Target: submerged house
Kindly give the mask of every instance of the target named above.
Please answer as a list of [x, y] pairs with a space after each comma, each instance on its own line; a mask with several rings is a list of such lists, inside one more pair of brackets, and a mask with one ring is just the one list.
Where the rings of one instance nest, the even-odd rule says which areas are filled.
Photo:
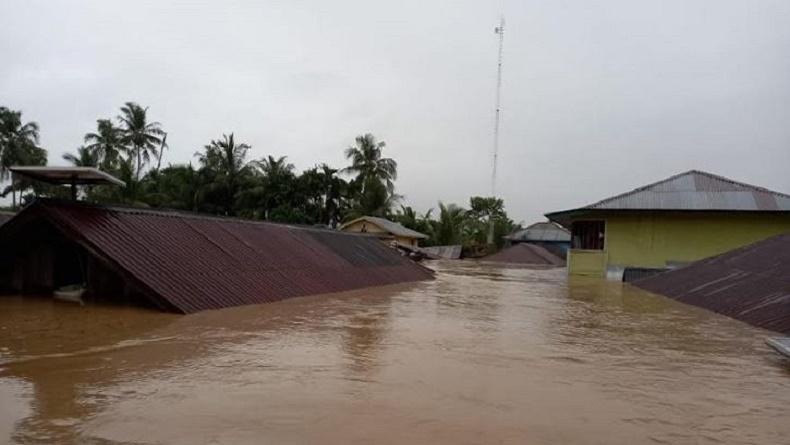
[[567, 258], [569, 274], [605, 277], [619, 280], [630, 274], [634, 275], [672, 268], [715, 255], [779, 234], [790, 232], [790, 196], [709, 173], [692, 170], [580, 208], [546, 214], [548, 218], [571, 230], [572, 245]]
[[427, 235], [421, 233], [405, 227], [398, 223], [383, 218], [370, 216], [363, 216], [342, 225], [339, 230], [345, 232], [350, 232], [371, 234], [380, 239], [387, 240], [393, 240], [399, 245], [411, 248], [415, 248], [419, 246], [419, 240], [426, 239]]
[[269, 302], [292, 297], [342, 291], [372, 286], [431, 279], [432, 271], [402, 256], [373, 238], [332, 231], [170, 211], [101, 206], [72, 202], [36, 200], [0, 228], [0, 290], [6, 293], [49, 294], [62, 286], [80, 284], [86, 288], [88, 299], [152, 306], [168, 311], [186, 313], [232, 306]]
[[570, 247], [571, 236], [569, 231], [560, 225], [553, 222], [538, 222], [504, 237], [507, 244], [514, 245], [524, 243], [533, 244], [541, 247], [564, 259]]

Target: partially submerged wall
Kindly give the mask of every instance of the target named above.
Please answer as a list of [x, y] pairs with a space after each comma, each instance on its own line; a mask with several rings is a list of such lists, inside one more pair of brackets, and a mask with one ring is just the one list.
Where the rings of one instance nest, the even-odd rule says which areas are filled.
[[790, 233], [767, 239], [717, 256], [699, 261], [682, 268], [633, 282], [634, 286], [686, 303], [702, 307], [743, 321], [759, 327], [790, 334]]

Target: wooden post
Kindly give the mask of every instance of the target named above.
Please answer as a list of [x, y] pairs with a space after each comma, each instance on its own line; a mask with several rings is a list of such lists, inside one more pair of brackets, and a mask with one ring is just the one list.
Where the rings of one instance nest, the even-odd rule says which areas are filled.
[[11, 172], [11, 179], [12, 199], [12, 211], [16, 211], [16, 199], [15, 180], [15, 176], [13, 172]]
[[72, 201], [76, 201], [77, 199], [77, 191], [76, 187], [75, 178], [72, 178], [71, 181], [71, 197]]

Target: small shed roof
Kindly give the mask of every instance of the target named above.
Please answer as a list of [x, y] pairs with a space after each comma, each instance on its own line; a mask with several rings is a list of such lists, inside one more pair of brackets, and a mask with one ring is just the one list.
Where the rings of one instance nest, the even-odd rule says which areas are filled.
[[697, 170], [691, 170], [576, 209], [550, 213], [545, 216], [555, 221], [567, 219], [575, 214], [593, 211], [626, 211], [639, 210], [662, 211], [726, 211], [749, 212], [790, 212], [790, 195], [733, 180], [725, 177]]
[[398, 223], [384, 218], [369, 216], [364, 216], [343, 224], [340, 228], [341, 231], [357, 222], [364, 221], [374, 224], [393, 235], [402, 237], [422, 239], [428, 238], [429, 236], [405, 227]]
[[49, 183], [56, 184], [100, 185], [98, 184], [126, 186], [125, 182], [105, 172], [93, 167], [60, 167], [56, 166], [52, 167], [48, 166], [13, 166], [9, 168], [13, 173], [36, 180]]
[[571, 237], [569, 231], [556, 223], [550, 222], [537, 222], [522, 230], [517, 231], [504, 238], [513, 241], [548, 242], [570, 242]]

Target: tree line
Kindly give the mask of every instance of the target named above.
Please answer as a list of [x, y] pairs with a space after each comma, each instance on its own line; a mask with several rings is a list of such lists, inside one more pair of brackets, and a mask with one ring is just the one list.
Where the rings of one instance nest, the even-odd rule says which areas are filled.
[[[502, 237], [517, 227], [506, 215], [502, 199], [486, 197], [471, 197], [468, 208], [439, 202], [437, 209], [421, 214], [403, 203], [403, 197], [396, 193], [397, 161], [383, 155], [386, 144], [368, 133], [355, 137], [355, 144], [345, 149], [346, 167], [338, 169], [322, 163], [298, 173], [286, 156], [268, 156], [258, 159], [249, 159], [250, 145], [239, 140], [234, 133], [224, 134], [208, 143], [194, 154], [195, 162], [162, 165], [164, 154], [168, 150], [167, 135], [160, 123], [149, 119], [149, 109], [133, 102], [126, 102], [115, 118], [97, 119], [95, 130], [85, 134], [83, 142], [74, 152], [62, 155], [64, 160], [74, 166], [96, 167], [124, 181], [127, 187], [83, 187], [79, 197], [90, 202], [168, 208], [278, 222], [336, 227], [344, 222], [363, 215], [384, 217], [428, 235], [427, 245], [463, 244], [471, 247], [485, 245], [489, 218], [495, 221], [495, 238], [501, 246]], [[16, 165], [47, 165], [47, 151], [39, 145], [39, 126], [34, 122], [23, 123], [22, 112], [0, 107], [0, 182], [9, 179], [9, 167]], [[23, 202], [30, 201], [35, 195], [61, 197], [68, 196], [65, 188], [17, 180], [16, 189], [24, 191]], [[12, 190], [10, 184], [0, 191], [0, 196], [6, 196]]]

